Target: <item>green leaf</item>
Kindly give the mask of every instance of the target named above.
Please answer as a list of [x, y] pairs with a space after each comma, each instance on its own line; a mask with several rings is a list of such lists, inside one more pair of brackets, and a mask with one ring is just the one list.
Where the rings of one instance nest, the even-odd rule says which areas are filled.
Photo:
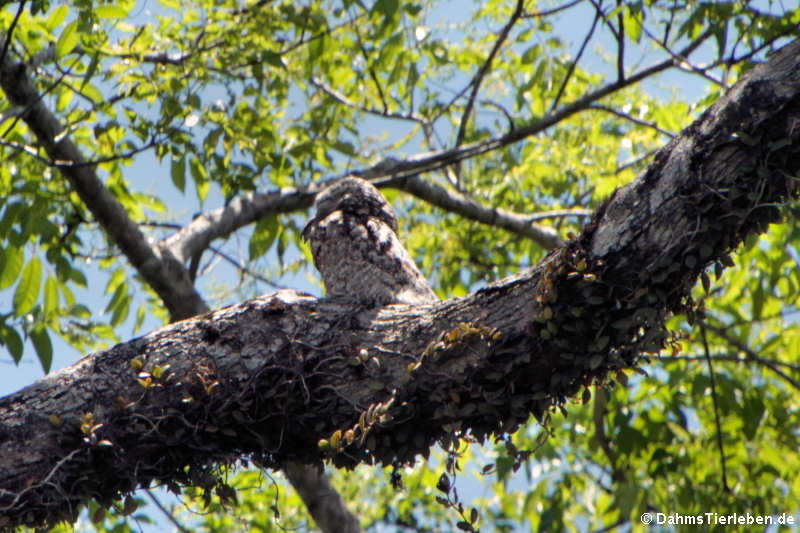
[[15, 291], [13, 301], [14, 315], [21, 316], [32, 310], [37, 301], [41, 285], [42, 269], [42, 264], [38, 257], [34, 256], [28, 263], [23, 270], [22, 275]]
[[71, 281], [84, 288], [88, 287], [87, 286], [87, 280], [83, 272], [80, 270], [70, 267], [67, 273], [67, 279]]
[[62, 32], [57, 41], [55, 47], [56, 58], [61, 58], [72, 51], [76, 47], [80, 40], [80, 36], [77, 30], [78, 28], [78, 21], [74, 21], [67, 25]]
[[133, 328], [133, 334], [137, 333], [140, 329], [146, 317], [146, 309], [144, 305], [140, 305], [137, 311], [135, 322]]
[[197, 195], [201, 203], [203, 203], [209, 191], [210, 186], [208, 176], [208, 172], [197, 157], [193, 157], [190, 162], [190, 170], [195, 183]]
[[634, 13], [626, 9], [623, 18], [623, 22], [624, 28], [630, 39], [635, 43], [639, 43], [641, 39], [643, 22], [641, 18], [641, 13]]
[[112, 327], [116, 327], [126, 320], [128, 316], [132, 299], [129, 294], [125, 294], [123, 298], [119, 301], [118, 305], [115, 306], [110, 323]]
[[66, 4], [62, 4], [53, 10], [46, 22], [46, 27], [51, 31], [63, 23], [68, 13], [68, 8]]
[[117, 268], [112, 275], [107, 283], [105, 291], [106, 294], [110, 293], [118, 288], [125, 280], [125, 270], [122, 268]]
[[52, 362], [52, 356], [53, 352], [52, 345], [47, 329], [43, 326], [38, 326], [30, 332], [30, 337], [38, 356], [40, 362], [45, 373], [49, 372]]
[[117, 285], [115, 289], [111, 299], [105, 308], [105, 312], [110, 312], [117, 308], [128, 293], [128, 288], [127, 283], [124, 282]]
[[395, 15], [399, 7], [399, 0], [378, 0], [374, 5], [373, 12], [379, 13], [383, 15], [387, 19], [392, 19]]
[[262, 51], [262, 57], [266, 63], [275, 67], [282, 68], [286, 66], [283, 59], [282, 55], [268, 50], [264, 50], [266, 51]]
[[106, 308], [106, 312], [112, 312], [110, 323], [112, 327], [116, 327], [122, 323], [128, 316], [132, 299], [129, 293], [128, 283], [124, 281], [124, 274], [123, 281], [119, 281], [117, 274], [123, 270], [119, 269], [112, 278], [108, 285], [111, 287], [113, 282], [115, 287], [113, 296]]
[[81, 319], [87, 320], [91, 318], [91, 311], [85, 305], [81, 304], [74, 304], [69, 310], [69, 315], [74, 316]]
[[0, 290], [10, 287], [16, 280], [21, 270], [24, 263], [24, 254], [22, 248], [12, 246], [4, 250], [0, 256]]
[[257, 222], [249, 243], [249, 258], [251, 261], [261, 256], [269, 250], [278, 235], [279, 227], [278, 221], [276, 216], [269, 216]]
[[15, 363], [19, 363], [23, 353], [23, 343], [22, 339], [15, 329], [5, 325], [4, 324], [0, 330], [0, 339], [7, 348]]
[[45, 283], [44, 304], [44, 312], [46, 317], [53, 316], [57, 311], [59, 303], [58, 282], [52, 276], [48, 276]]
[[757, 284], [755, 289], [752, 293], [752, 316], [754, 321], [757, 321], [761, 319], [762, 311], [765, 299], [765, 293], [762, 282], [759, 280], [755, 282]]
[[128, 10], [121, 7], [109, 5], [107, 6], [99, 6], [94, 9], [94, 12], [97, 17], [103, 19], [121, 19], [125, 18], [128, 14]]
[[[99, 64], [99, 51], [95, 51], [86, 72], [83, 77], [81, 85], [81, 91], [85, 88], [88, 82], [91, 78], [96, 72]], [[93, 97], [94, 102], [98, 102], [101, 100], [95, 100]]]

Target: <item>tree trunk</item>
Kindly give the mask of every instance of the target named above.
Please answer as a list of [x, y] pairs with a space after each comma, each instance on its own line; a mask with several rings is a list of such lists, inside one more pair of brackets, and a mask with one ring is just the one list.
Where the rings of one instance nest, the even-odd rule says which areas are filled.
[[79, 505], [92, 497], [105, 504], [125, 492], [156, 482], [172, 487], [189, 483], [226, 494], [213, 466], [243, 459], [273, 469], [289, 461], [315, 465], [325, 457], [341, 467], [363, 462], [408, 463], [461, 432], [480, 438], [513, 431], [532, 414], [547, 424], [550, 410], [592, 383], [602, 382], [670, 342], [663, 323], [671, 312], [695, 313], [688, 296], [698, 276], [710, 265], [729, 263], [728, 255], [747, 235], [763, 231], [781, 216], [781, 206], [797, 193], [800, 159], [800, 41], [794, 41], [753, 71], [690, 127], [657, 154], [651, 167], [632, 184], [617, 191], [579, 236], [524, 273], [500, 281], [463, 298], [417, 307], [397, 305], [367, 310], [343, 299], [318, 300], [294, 291], [283, 291], [178, 323], [88, 357], [0, 401], [0, 524], [7, 528], [20, 524], [39, 525], [74, 517]]

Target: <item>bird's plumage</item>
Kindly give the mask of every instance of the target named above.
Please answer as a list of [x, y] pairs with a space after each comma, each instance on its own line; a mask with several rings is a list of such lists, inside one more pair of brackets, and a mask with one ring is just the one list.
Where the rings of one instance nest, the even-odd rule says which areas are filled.
[[320, 272], [328, 295], [349, 297], [371, 305], [402, 303], [414, 305], [435, 302], [437, 297], [396, 235], [397, 221], [393, 208], [374, 186], [360, 178], [348, 177], [336, 182], [320, 193], [315, 201], [316, 213], [302, 233], [310, 242], [315, 265]]

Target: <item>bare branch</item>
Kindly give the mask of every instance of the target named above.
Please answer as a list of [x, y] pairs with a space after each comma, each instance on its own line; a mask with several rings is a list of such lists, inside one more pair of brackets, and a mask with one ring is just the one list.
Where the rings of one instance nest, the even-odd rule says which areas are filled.
[[617, 28], [615, 28], [612, 22], [608, 18], [602, 8], [602, 0], [589, 0], [595, 9], [597, 14], [601, 17], [605, 25], [606, 25], [616, 41], [620, 40], [621, 35]]
[[523, 13], [524, 0], [517, 0], [516, 6], [510, 18], [500, 32], [491, 51], [482, 65], [471, 81], [472, 91], [469, 97], [462, 116], [455, 143], [456, 148], [462, 144], [466, 131], [467, 124], [470, 119], [475, 101], [483, 79], [489, 71], [493, 61], [509, 34], [511, 29], [521, 17]]
[[722, 437], [722, 433], [716, 387], [716, 380], [707, 340], [706, 331], [705, 327], [701, 323], [701, 335], [705, 358], [708, 365], [711, 389], [711, 393], [716, 431], [716, 439], [720, 457], [722, 485], [726, 492], [730, 491], [727, 480], [726, 469], [726, 457]]
[[515, 129], [516, 125], [514, 119], [512, 115], [505, 107], [500, 104], [496, 102], [487, 100], [482, 100], [481, 104], [497, 108], [505, 117], [508, 123], [508, 127], [509, 131]]
[[712, 332], [721, 338], [727, 343], [733, 346], [744, 354], [748, 360], [759, 364], [766, 367], [783, 379], [799, 392], [800, 390], [800, 382], [787, 374], [778, 367], [778, 363], [761, 357], [757, 354], [749, 347], [741, 342], [722, 328], [716, 326], [710, 323], [705, 319], [698, 324], [702, 327]]
[[[618, 15], [618, 20], [617, 61], [617, 77], [618, 81], [624, 80], [625, 76], [624, 64], [625, 44], [624, 15], [622, 11]], [[622, 4], [622, 0], [617, 0], [617, 5], [619, 8]]]
[[240, 272], [240, 273], [245, 274], [252, 278], [262, 282], [275, 289], [280, 290], [288, 288], [278, 284], [273, 281], [245, 266], [228, 254], [217, 248], [210, 245], [209, 249], [215, 254], [230, 264]]
[[606, 112], [617, 116], [640, 126], [647, 127], [653, 129], [659, 133], [668, 137], [671, 138], [675, 137], [675, 133], [670, 132], [659, 127], [657, 123], [643, 120], [635, 117], [629, 114], [608, 106], [597, 104], [592, 104], [589, 108]]
[[369, 107], [355, 103], [336, 90], [317, 78], [311, 77], [310, 83], [316, 87], [339, 103], [346, 106], [359, 111], [385, 118], [412, 121], [423, 125], [424, 126], [429, 125], [428, 121], [423, 117], [413, 112], [403, 113], [392, 112], [385, 109], [381, 110], [374, 107]]
[[192, 533], [186, 527], [181, 524], [171, 511], [164, 506], [159, 499], [155, 496], [151, 490], [147, 489], [145, 492], [151, 501], [161, 512], [168, 521], [172, 523], [175, 528], [181, 533]]
[[[0, 136], [5, 137], [10, 133], [25, 113], [30, 111], [34, 105], [39, 104], [43, 98], [61, 84], [67, 74], [63, 74], [51, 84], [40, 94], [34, 93], [35, 97], [27, 101], [25, 105], [14, 103], [13, 99], [9, 97], [9, 100], [15, 108], [20, 107], [24, 109], [14, 114], [14, 118], [11, 123]], [[22, 75], [26, 75], [25, 71], [26, 67], [23, 62], [13, 66], [23, 71]], [[0, 63], [0, 69], [2, 69], [4, 64], [12, 65], [11, 60], [7, 59], [6, 63]], [[78, 62], [77, 58], [73, 61], [73, 65]], [[5, 74], [9, 75], [12, 71], [6, 71]]]
[[[565, 89], [592, 36], [599, 20], [602, 12], [598, 9], [589, 31], [586, 36], [575, 58], [571, 63], [563, 80], [550, 107], [550, 112], [556, 109], [559, 103]], [[618, 80], [619, 83], [624, 80]]]
[[[746, 355], [743, 357], [733, 353], [720, 353], [711, 355], [713, 360], [746, 364], [750, 364], [754, 363], [771, 369], [770, 365], [777, 367], [783, 367], [794, 372], [800, 372], [800, 365], [790, 363], [774, 359], [766, 358], [759, 356], [753, 358]], [[680, 355], [659, 355], [658, 361], [669, 362], [687, 361], [692, 362], [706, 361], [705, 356]], [[793, 388], [797, 388], [796, 384], [789, 382]], [[705, 326], [710, 326], [707, 322]]]
[[677, 68], [686, 72], [697, 74], [701, 76], [715, 85], [722, 87], [727, 90], [730, 87], [722, 81], [713, 76], [708, 72], [713, 66], [709, 68], [705, 68], [694, 65], [685, 57], [681, 58], [659, 40], [642, 24], [642, 31], [649, 39], [673, 57], [676, 61]]
[[551, 9], [533, 12], [527, 12], [527, 11], [522, 14], [522, 18], [542, 18], [568, 9], [580, 3], [583, 0], [572, 0], [562, 5], [552, 8]]
[[316, 194], [322, 187], [313, 185], [303, 189], [287, 188], [267, 193], [248, 193], [233, 200], [226, 206], [196, 217], [179, 231], [164, 239], [163, 243], [181, 263], [185, 263], [190, 257], [207, 248], [213, 240], [227, 235], [244, 226], [267, 216], [291, 212], [310, 207]]
[[631, 158], [621, 164], [615, 169], [612, 171], [607, 171], [602, 173], [601, 175], [615, 175], [640, 164], [653, 156], [659, 150], [654, 148], [654, 149], [649, 150], [644, 154], [640, 156]]
[[[194, 287], [187, 268], [185, 259], [177, 260], [168, 247], [161, 245], [151, 246], [136, 223], [132, 221], [123, 208], [97, 176], [94, 165], [86, 160], [59, 123], [58, 119], [42, 103], [42, 95], [37, 94], [24, 63], [14, 64], [5, 56], [0, 64], [0, 85], [13, 105], [26, 108], [20, 116], [34, 133], [45, 150], [86, 206], [148, 284], [159, 295], [169, 311], [173, 321], [193, 316], [209, 310], [204, 301]], [[312, 494], [320, 496], [320, 489], [326, 498], [339, 495], [321, 489], [332, 489], [323, 474], [302, 466], [309, 470], [302, 480], [317, 483], [319, 487], [316, 492], [309, 492], [314, 487], [295, 487], [304, 494]], [[323, 522], [325, 517], [318, 514], [320, 510], [314, 501], [304, 500], [314, 518]], [[347, 516], [349, 511], [343, 508], [337, 510], [340, 515]]]
[[585, 218], [590, 217], [593, 213], [593, 211], [588, 209], [566, 209], [562, 210], [555, 210], [540, 212], [534, 214], [527, 217], [527, 218], [530, 223], [549, 219], [566, 218], [572, 217]]
[[15, 152], [7, 156], [7, 161], [11, 160], [21, 153], [24, 153], [32, 157], [42, 163], [48, 166], [53, 166], [53, 162], [47, 158], [40, 155], [34, 146], [26, 145], [21, 145], [16, 143], [0, 140], [0, 145], [11, 149]]
[[[441, 208], [449, 212], [457, 213], [463, 217], [507, 230], [515, 234], [527, 237], [547, 249], [551, 249], [558, 245], [561, 241], [556, 231], [552, 228], [539, 226], [531, 222], [531, 216], [517, 214], [498, 208], [487, 207], [455, 191], [451, 192], [440, 186], [422, 179], [418, 176], [411, 176], [401, 181], [396, 181], [389, 177], [384, 183], [406, 191], [430, 204]], [[379, 180], [375, 180], [374, 184], [379, 187], [384, 184]]]

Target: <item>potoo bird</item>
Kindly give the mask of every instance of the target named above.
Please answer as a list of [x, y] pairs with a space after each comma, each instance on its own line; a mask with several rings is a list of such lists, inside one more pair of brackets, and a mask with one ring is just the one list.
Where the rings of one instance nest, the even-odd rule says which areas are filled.
[[321, 274], [328, 296], [340, 296], [351, 297], [369, 305], [379, 306], [393, 303], [422, 304], [436, 301], [437, 297], [396, 235], [397, 221], [393, 208], [378, 190], [365, 180], [353, 177], [346, 177], [334, 183], [319, 194], [315, 202], [316, 213], [303, 230], [303, 235], [310, 243], [315, 266]]

